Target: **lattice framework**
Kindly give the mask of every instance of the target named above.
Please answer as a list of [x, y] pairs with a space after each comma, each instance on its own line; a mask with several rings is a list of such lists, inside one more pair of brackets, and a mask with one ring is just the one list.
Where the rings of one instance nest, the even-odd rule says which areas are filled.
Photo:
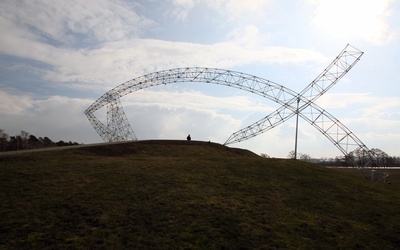
[[[345, 156], [356, 150], [362, 150], [373, 159], [369, 149], [344, 125], [332, 115], [317, 105], [314, 101], [324, 94], [346, 74], [360, 59], [363, 53], [350, 45], [347, 45], [325, 70], [303, 90], [299, 94], [277, 83], [259, 77], [235, 71], [213, 68], [196, 67], [178, 68], [154, 72], [135, 78], [116, 87], [104, 94], [85, 110], [85, 114], [99, 135], [106, 141], [121, 141], [137, 139], [125, 115], [120, 98], [136, 91], [155, 86], [183, 82], [209, 83], [233, 87], [251, 92], [273, 101], [281, 105], [277, 110], [253, 124], [233, 133], [224, 144], [229, 144], [247, 140], [279, 125], [297, 114], [313, 126], [332, 142]], [[93, 112], [107, 105], [107, 124], [103, 124], [94, 114]], [[363, 166], [368, 165], [371, 161]]]

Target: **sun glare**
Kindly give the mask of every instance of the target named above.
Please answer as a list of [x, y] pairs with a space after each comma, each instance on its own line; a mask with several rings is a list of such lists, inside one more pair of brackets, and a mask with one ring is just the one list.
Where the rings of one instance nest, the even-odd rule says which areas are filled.
[[313, 2], [318, 4], [316, 9], [314, 18], [312, 20], [312, 24], [318, 27], [331, 36], [336, 38], [347, 37], [354, 37], [363, 39], [373, 43], [380, 44], [390, 39], [389, 30], [385, 18], [390, 14], [388, 6], [392, 0], [338, 0], [334, 1], [328, 0], [322, 0]]

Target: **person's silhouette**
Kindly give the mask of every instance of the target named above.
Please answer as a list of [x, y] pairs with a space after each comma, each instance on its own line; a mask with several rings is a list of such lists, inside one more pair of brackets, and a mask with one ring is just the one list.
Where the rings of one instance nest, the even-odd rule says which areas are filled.
[[191, 138], [190, 133], [187, 137], [187, 140], [190, 141], [191, 141]]

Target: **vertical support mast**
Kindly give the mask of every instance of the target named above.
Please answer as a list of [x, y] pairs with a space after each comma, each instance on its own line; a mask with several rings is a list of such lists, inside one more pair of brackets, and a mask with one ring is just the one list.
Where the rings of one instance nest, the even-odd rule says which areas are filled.
[[[341, 79], [360, 59], [363, 54], [364, 53], [348, 44], [321, 74], [301, 91], [300, 94], [296, 95], [286, 102], [282, 104], [282, 106], [272, 113], [251, 125], [248, 126], [232, 134], [225, 143], [226, 144], [243, 141], [260, 134], [280, 124], [294, 116], [297, 111], [301, 112], [310, 106], [315, 106], [314, 101], [320, 97]], [[296, 108], [295, 103], [299, 101], [299, 108]], [[249, 133], [250, 130], [253, 133]]]
[[[136, 140], [136, 137], [127, 119], [120, 100], [121, 97], [142, 89], [159, 85], [183, 82], [209, 83], [238, 88], [256, 94], [282, 105], [277, 110], [259, 121], [247, 127], [232, 134], [225, 143], [225, 145], [246, 140], [256, 136], [286, 121], [295, 115], [300, 116], [313, 126], [332, 142], [343, 154], [348, 155], [351, 149], [361, 149], [368, 153], [368, 148], [347, 128], [337, 119], [313, 102], [331, 87], [355, 65], [363, 53], [348, 44], [344, 49], [324, 71], [299, 94], [283, 86], [262, 78], [240, 72], [215, 68], [193, 67], [171, 69], [150, 73], [133, 79], [117, 86], [103, 95], [85, 110], [85, 114], [99, 135], [106, 141]], [[95, 115], [96, 111], [104, 106], [107, 110], [106, 124], [102, 123]], [[296, 136], [296, 155], [297, 153], [297, 134]]]
[[299, 104], [300, 100], [299, 97], [297, 101], [296, 118], [296, 124], [295, 141], [295, 146], [294, 155], [294, 159], [297, 159], [297, 151], [298, 135], [298, 126], [299, 110]]

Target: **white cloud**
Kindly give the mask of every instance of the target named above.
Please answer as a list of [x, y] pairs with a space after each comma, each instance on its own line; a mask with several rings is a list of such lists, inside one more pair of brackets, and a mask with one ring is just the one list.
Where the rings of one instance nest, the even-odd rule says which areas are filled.
[[225, 20], [235, 21], [235, 20], [243, 18], [254, 18], [255, 15], [265, 15], [267, 5], [273, 1], [269, 0], [253, 0], [249, 1], [235, 0], [170, 0], [174, 7], [174, 9], [169, 13], [174, 16], [179, 20], [185, 20], [191, 11], [195, 8], [200, 8], [204, 6], [212, 10], [218, 11], [219, 13], [223, 13], [226, 18]]
[[263, 48], [267, 41], [270, 37], [269, 35], [262, 34], [256, 26], [252, 25], [246, 25], [244, 28], [240, 27], [234, 28], [228, 36], [230, 39], [243, 48], [252, 49], [252, 50], [261, 49]]
[[270, 0], [252, 0], [248, 1], [238, 0], [207, 0], [206, 2], [209, 8], [214, 8], [221, 12], [226, 12], [229, 20], [234, 21], [240, 19], [240, 20], [258, 17], [260, 17], [267, 14], [267, 8], [272, 1]]
[[326, 0], [311, 1], [317, 5], [314, 18], [312, 20], [312, 24], [318, 27], [323, 31], [331, 35], [332, 37], [349, 39], [351, 37], [361, 38], [373, 44], [380, 45], [391, 41], [394, 39], [395, 35], [388, 23], [387, 19], [391, 12], [390, 6], [393, 0], [338, 0], [334, 1]]
[[256, 101], [257, 99], [250, 96], [243, 96], [222, 97], [212, 96], [196, 91], [169, 91], [167, 85], [165, 90], [158, 89], [158, 91], [144, 90], [133, 93], [123, 98], [126, 105], [143, 106], [156, 106], [168, 109], [175, 109], [181, 107], [188, 107], [199, 112], [210, 112], [210, 110], [231, 110], [249, 112], [272, 112], [274, 109], [265, 105], [263, 105]]
[[[243, 115], [252, 112], [260, 115], [273, 110], [269, 107], [255, 102], [252, 98], [244, 96], [230, 97], [217, 97], [209, 96], [199, 92], [164, 92], [147, 90], [138, 92], [123, 98], [122, 102], [129, 121], [139, 139], [184, 139], [187, 133], [192, 133], [195, 140], [210, 140], [221, 143], [225, 141], [227, 137], [242, 125], [242, 117], [237, 117], [238, 113]], [[10, 135], [18, 134], [21, 129], [37, 136], [47, 136], [53, 140], [69, 140], [86, 143], [95, 142], [101, 142], [100, 138], [90, 124], [83, 112], [94, 100], [75, 98], [70, 98], [63, 96], [52, 96], [45, 98], [39, 98], [33, 95], [15, 94], [8, 92], [0, 91], [0, 102], [0, 114], [2, 118], [1, 128]], [[104, 107], [96, 112], [100, 120], [106, 116]]]
[[[175, 42], [153, 39], [139, 39], [136, 34], [141, 30], [151, 25], [151, 21], [136, 14], [132, 7], [123, 2], [97, 1], [56, 1], [44, 2], [36, 0], [32, 1], [13, 1], [7, 0], [0, 13], [0, 25], [3, 30], [3, 34], [0, 38], [0, 53], [41, 62], [50, 66], [43, 74], [43, 78], [49, 82], [58, 83], [67, 83], [73, 88], [87, 89], [106, 90], [128, 80], [146, 73], [176, 67], [201, 66], [227, 68], [255, 63], [271, 64], [280, 63], [293, 63], [315, 61], [319, 62], [326, 61], [326, 57], [315, 51], [265, 46], [264, 41], [269, 38], [264, 35], [253, 25], [248, 25], [241, 28], [234, 29], [230, 36], [231, 40], [219, 42], [212, 44], [199, 44], [187, 42]], [[268, 1], [253, 1], [246, 3], [244, 8], [242, 1], [231, 1], [221, 0], [214, 4], [219, 8], [236, 5], [235, 10], [257, 9], [258, 6], [268, 3]], [[98, 41], [97, 46], [89, 46], [79, 49], [71, 47], [74, 39]], [[199, 2], [181, 0], [173, 2], [177, 5], [192, 7]]]
[[[196, 135], [198, 139], [211, 140], [223, 143], [229, 136], [243, 125], [243, 121], [246, 122], [246, 115], [253, 114], [259, 118], [267, 113], [273, 111], [273, 108], [258, 102], [257, 99], [250, 96], [242, 96], [224, 97], [210, 96], [197, 91], [187, 91], [183, 92], [169, 91], [166, 85], [167, 90], [144, 90], [136, 92], [122, 98], [122, 104], [129, 120], [134, 129], [136, 134], [140, 139], [169, 138], [181, 138], [182, 131], [187, 131]], [[103, 108], [94, 113], [104, 124], [106, 110], [103, 106]]]
[[[400, 107], [400, 98], [396, 97], [383, 97], [375, 96], [369, 93], [339, 93], [333, 94], [327, 93], [317, 101], [320, 106], [329, 111], [331, 109], [347, 109], [350, 107], [355, 106], [357, 107], [356, 111], [361, 113], [363, 118], [382, 119], [393, 118], [397, 117], [397, 111]], [[394, 112], [390, 112], [391, 109]]]
[[[52, 1], [30, 0], [14, 1], [10, 0], [2, 1], [2, 8], [0, 12], [3, 18], [2, 22], [12, 22], [20, 29], [22, 29], [29, 33], [32, 32], [39, 38], [43, 40], [49, 39], [65, 45], [75, 44], [83, 42], [93, 42], [93, 40], [100, 42], [113, 41], [131, 37], [137, 37], [140, 32], [145, 28], [150, 27], [155, 24], [153, 22], [136, 14], [133, 10], [137, 5], [133, 3], [128, 4], [121, 1], [94, 0], [78, 1], [74, 0], [68, 1], [56, 0]], [[15, 33], [10, 28], [6, 33]]]
[[24, 113], [27, 109], [29, 109], [33, 107], [32, 98], [32, 96], [26, 94], [16, 93], [11, 93], [0, 90], [0, 115], [6, 115], [11, 114], [16, 115]]
[[101, 141], [94, 131], [84, 115], [83, 111], [92, 101], [87, 99], [71, 98], [60, 96], [51, 96], [44, 99], [31, 95], [19, 94], [1, 91], [0, 96], [0, 108], [1, 122], [0, 126], [9, 136], [19, 134], [20, 130], [24, 130], [38, 137], [42, 137], [46, 136], [55, 141], [63, 140], [81, 142], [99, 142]]
[[191, 65], [223, 68], [227, 68], [259, 62], [267, 64], [280, 63], [297, 63], [309, 61], [326, 61], [325, 57], [317, 52], [300, 49], [293, 49], [281, 47], [261, 47], [257, 49], [243, 48], [240, 41], [224, 42], [208, 45], [147, 39], [137, 39], [120, 42], [109, 43], [99, 48], [78, 50], [54, 47], [54, 46], [7, 34], [0, 39], [0, 51], [7, 54], [35, 60], [52, 66], [51, 70], [43, 76], [50, 81], [57, 82], [79, 82], [83, 85], [87, 83], [94, 83], [93, 88], [98, 88], [100, 83], [108, 88], [115, 86], [136, 76], [155, 71], [178, 67], [186, 67]]
[[191, 134], [193, 140], [201, 140], [206, 141], [210, 140], [219, 143], [223, 143], [228, 137], [240, 125], [240, 121], [217, 111], [212, 112], [193, 109], [190, 107], [178, 107], [172, 110], [170, 109], [157, 106], [130, 106], [124, 109], [125, 111], [138, 139], [180, 139], [184, 140], [188, 134]]
[[[189, 132], [194, 140], [212, 141], [222, 143], [236, 130], [248, 124], [245, 118], [238, 116], [238, 112], [242, 114], [254, 113], [257, 118], [272, 111], [272, 108], [256, 102], [251, 97], [243, 96], [225, 97], [209, 96], [199, 92], [152, 91], [147, 89], [122, 98], [122, 103], [129, 120], [136, 134], [139, 139], [184, 139]], [[56, 96], [38, 99], [36, 96], [0, 91], [0, 112], [2, 119], [0, 128], [10, 135], [18, 134], [21, 129], [37, 136], [49, 136], [53, 141], [68, 140], [86, 143], [100, 142], [101, 138], [96, 134], [83, 112], [94, 100]], [[370, 148], [379, 148], [391, 155], [398, 155], [400, 133], [399, 135], [398, 130], [400, 119], [395, 120], [380, 113], [390, 107], [395, 114], [400, 106], [398, 98], [377, 98], [363, 94], [359, 98], [359, 103], [369, 102], [370, 106], [362, 109], [366, 112], [354, 118], [346, 113], [341, 113], [339, 119]], [[244, 142], [230, 146], [247, 148], [257, 153], [265, 153], [275, 157], [286, 157], [289, 151], [293, 150], [294, 136], [294, 120], [289, 120], [283, 124], [261, 135]], [[300, 120], [299, 152], [308, 154], [314, 157], [333, 157], [341, 154], [335, 147], [311, 125]], [[349, 107], [330, 107], [326, 109], [335, 113], [345, 110]], [[346, 94], [354, 97], [346, 104], [351, 105], [357, 104], [357, 95]]]
[[400, 98], [396, 97], [380, 97], [369, 94], [363, 93], [358, 94], [354, 93], [332, 94], [326, 93], [318, 102], [318, 104], [332, 114], [339, 114], [338, 119], [347, 126], [357, 128], [360, 132], [365, 133], [368, 131], [380, 131], [384, 134], [393, 133], [398, 133], [398, 128], [400, 125], [400, 116], [398, 116], [398, 111], [400, 108]]
[[330, 110], [328, 109], [345, 108], [352, 106], [350, 105], [359, 104], [366, 104], [371, 103], [371, 98], [374, 98], [368, 93], [325, 93], [324, 95], [317, 100], [318, 106], [319, 105], [325, 109]]
[[[364, 143], [370, 148], [380, 148], [390, 155], [395, 156], [399, 155], [400, 144], [398, 139], [400, 136], [398, 129], [400, 126], [400, 116], [397, 115], [400, 108], [400, 97], [375, 96], [367, 93], [351, 93], [333, 94], [327, 93], [318, 100], [318, 104], [330, 113], [334, 115]], [[304, 128], [310, 133], [315, 133], [314, 128], [307, 124]], [[313, 140], [311, 136], [307, 136], [307, 140]]]
[[174, 7], [173, 9], [168, 11], [169, 13], [169, 15], [173, 16], [177, 19], [181, 21], [185, 20], [187, 17], [189, 13], [199, 1], [193, 0], [171, 0], [171, 2]]

